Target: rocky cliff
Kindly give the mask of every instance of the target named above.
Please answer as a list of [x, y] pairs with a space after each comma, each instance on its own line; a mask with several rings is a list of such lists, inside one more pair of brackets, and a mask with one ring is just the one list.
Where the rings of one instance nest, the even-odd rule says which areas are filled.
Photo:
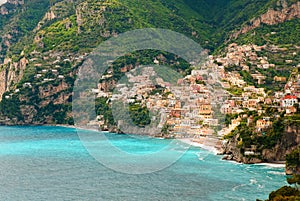
[[249, 164], [254, 163], [267, 162], [274, 163], [281, 162], [286, 160], [286, 155], [291, 153], [295, 149], [299, 146], [300, 140], [300, 127], [297, 125], [290, 125], [285, 127], [285, 130], [281, 138], [272, 149], [262, 149], [261, 151], [257, 151], [254, 145], [252, 150], [254, 154], [246, 154], [245, 149], [239, 146], [239, 134], [229, 140], [224, 144], [224, 152], [225, 156], [224, 159], [229, 160], [235, 160], [235, 161]]
[[19, 82], [22, 78], [25, 70], [28, 63], [28, 60], [24, 57], [17, 62], [12, 62], [12, 60], [10, 59], [5, 59], [4, 64], [2, 65], [0, 65], [0, 99], [2, 99], [2, 95], [7, 91], [10, 90], [12, 85]]
[[230, 39], [234, 38], [237, 38], [239, 35], [244, 34], [250, 31], [263, 25], [264, 24], [269, 25], [273, 25], [297, 18], [300, 18], [300, 2], [298, 2], [288, 7], [285, 1], [284, 0], [281, 4], [282, 9], [280, 10], [274, 10], [274, 8], [270, 8], [267, 12], [256, 18], [252, 19], [249, 23], [250, 24], [243, 27], [238, 31], [231, 35]]

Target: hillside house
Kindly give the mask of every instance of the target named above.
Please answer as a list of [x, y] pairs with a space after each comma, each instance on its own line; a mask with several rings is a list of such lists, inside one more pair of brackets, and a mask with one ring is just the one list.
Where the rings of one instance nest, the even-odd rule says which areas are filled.
[[281, 106], [284, 107], [290, 107], [294, 106], [294, 104], [298, 103], [297, 97], [293, 95], [285, 95], [281, 100]]
[[232, 106], [229, 104], [226, 104], [222, 105], [222, 106], [220, 110], [222, 114], [231, 114], [232, 112]]
[[256, 124], [256, 128], [259, 130], [268, 128], [268, 127], [272, 126], [272, 122], [266, 119], [259, 119], [261, 120], [257, 120]]

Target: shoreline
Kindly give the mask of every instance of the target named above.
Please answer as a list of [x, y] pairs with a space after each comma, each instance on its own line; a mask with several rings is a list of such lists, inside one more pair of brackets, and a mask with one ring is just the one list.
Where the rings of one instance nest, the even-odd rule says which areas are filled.
[[[216, 155], [223, 155], [222, 143], [220, 139], [209, 137], [201, 137], [199, 138], [177, 138], [176, 140], [194, 147], [197, 147], [208, 151]], [[67, 128], [78, 129], [97, 132], [104, 132], [106, 131], [101, 131], [96, 128], [86, 127], [81, 127], [73, 125], [69, 125], [49, 124], [40, 124], [36, 125], [18, 125], [21, 126], [50, 126]], [[256, 165], [271, 167], [276, 168], [285, 168], [285, 163], [256, 163], [252, 164], [240, 163], [234, 160], [226, 160], [229, 162], [233, 162], [237, 164]], [[116, 133], [110, 132], [113, 134], [118, 134]], [[156, 138], [158, 137], [153, 137]]]
[[275, 163], [255, 163], [257, 164], [252, 164], [255, 165], [266, 166], [276, 168], [284, 168], [287, 166], [285, 164]]
[[199, 138], [196, 138], [198, 139], [192, 138], [188, 138], [176, 139], [186, 144], [190, 145], [194, 147], [198, 147], [204, 149], [213, 153], [217, 155], [220, 155], [222, 152], [222, 148], [217, 144], [221, 143], [221, 141], [215, 138], [207, 137], [203, 137]]
[[[184, 143], [188, 144], [192, 146], [201, 148], [213, 153], [216, 155], [225, 155], [223, 154], [222, 153], [222, 149], [219, 145], [218, 142], [221, 143], [221, 140], [215, 139], [217, 138], [205, 137], [201, 137], [203, 138], [195, 139], [191, 138], [177, 139], [180, 141]], [[247, 164], [245, 165], [250, 165], [265, 166], [275, 168], [284, 168], [286, 167], [285, 162], [283, 163], [261, 163]], [[227, 160], [225, 161], [232, 162], [238, 164], [246, 164], [244, 163], [240, 163], [234, 160]]]

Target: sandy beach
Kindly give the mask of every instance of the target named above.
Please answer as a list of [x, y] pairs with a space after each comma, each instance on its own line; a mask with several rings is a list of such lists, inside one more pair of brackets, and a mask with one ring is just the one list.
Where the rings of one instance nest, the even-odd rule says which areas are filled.
[[195, 147], [199, 147], [212, 152], [216, 154], [218, 154], [222, 153], [221, 142], [219, 139], [208, 137], [202, 137], [198, 138], [189, 138], [177, 139], [184, 143], [188, 144]]

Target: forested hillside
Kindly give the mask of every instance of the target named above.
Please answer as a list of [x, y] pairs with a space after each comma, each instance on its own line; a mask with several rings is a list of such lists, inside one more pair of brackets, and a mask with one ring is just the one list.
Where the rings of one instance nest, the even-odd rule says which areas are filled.
[[[93, 49], [98, 46], [101, 42], [124, 32], [140, 28], [161, 28], [170, 29], [184, 34], [197, 42], [211, 53], [222, 52], [229, 43], [234, 42], [241, 44], [259, 44], [269, 43], [277, 45], [290, 45], [299, 36], [297, 29], [299, 22], [296, 14], [293, 19], [278, 23], [275, 17], [273, 25], [262, 25], [236, 38], [231, 37], [243, 27], [248, 26], [252, 20], [262, 15], [271, 9], [277, 11], [290, 7], [297, 2], [292, 0], [286, 1], [264, 0], [247, 1], [235, 0], [226, 1], [220, 0], [178, 0], [174, 1], [158, 0], [140, 0], [134, 1], [130, 0], [104, 0], [100, 1], [92, 0], [54, 0], [50, 1], [36, 0], [10, 0], [0, 7], [0, 31], [0, 64], [0, 95], [3, 100], [0, 106], [2, 115], [14, 123], [72, 123], [71, 113], [72, 87], [77, 69]], [[114, 64], [115, 77], [106, 81], [112, 85], [120, 75], [120, 69], [125, 68], [129, 69], [140, 63], [144, 64], [151, 63], [161, 52], [138, 52], [128, 55], [131, 59], [120, 60]], [[176, 64], [177, 57], [163, 54], [164, 64], [172, 66], [184, 74], [190, 72], [188, 64], [180, 65]], [[277, 32], [277, 35], [265, 35], [271, 31]]]

